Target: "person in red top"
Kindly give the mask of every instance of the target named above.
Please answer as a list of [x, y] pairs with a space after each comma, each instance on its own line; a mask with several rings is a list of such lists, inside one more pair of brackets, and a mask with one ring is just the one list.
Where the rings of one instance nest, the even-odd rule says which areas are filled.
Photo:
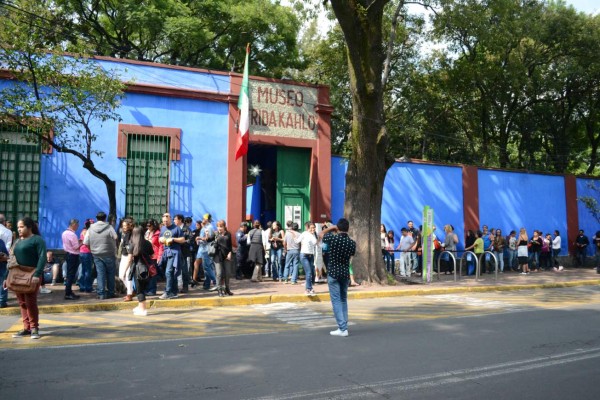
[[80, 283], [79, 287], [81, 292], [90, 293], [92, 292], [93, 279], [92, 275], [92, 271], [93, 257], [89, 248], [87, 245], [83, 244], [84, 239], [88, 229], [89, 229], [90, 225], [94, 223], [94, 219], [87, 219], [84, 224], [84, 228], [81, 232], [79, 238], [79, 242], [82, 243], [79, 248], [80, 252], [80, 260], [82, 268], [81, 271]]
[[150, 278], [145, 295], [148, 296], [152, 296], [156, 295], [157, 287], [158, 275], [161, 274], [160, 269], [158, 266], [158, 262], [161, 258], [164, 250], [162, 245], [159, 241], [160, 233], [160, 227], [158, 223], [155, 219], [151, 219], [147, 221], [147, 228], [144, 238], [152, 244], [153, 251], [153, 255], [151, 257], [152, 261], [157, 267], [158, 274]]
[[69, 227], [63, 232], [62, 237], [63, 249], [65, 252], [65, 260], [67, 264], [67, 272], [65, 280], [65, 300], [78, 300], [79, 296], [74, 294], [72, 290], [72, 286], [75, 281], [76, 276], [80, 260], [80, 243], [76, 231], [79, 226], [79, 220], [75, 219], [71, 219], [69, 222]]

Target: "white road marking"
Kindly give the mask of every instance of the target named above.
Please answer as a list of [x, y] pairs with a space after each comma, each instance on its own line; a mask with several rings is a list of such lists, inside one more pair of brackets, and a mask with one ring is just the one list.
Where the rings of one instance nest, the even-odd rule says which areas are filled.
[[[270, 304], [256, 305], [252, 306], [254, 309], [266, 315], [270, 316], [288, 324], [298, 325], [304, 328], [310, 329], [314, 329], [326, 327], [330, 327], [335, 328], [337, 325], [335, 319], [330, 315], [326, 315], [318, 312], [305, 306], [300, 303], [274, 303]], [[348, 325], [353, 325], [353, 323], [349, 321]]]
[[432, 299], [442, 302], [453, 303], [479, 308], [492, 309], [519, 310], [527, 309], [528, 307], [522, 305], [514, 304], [507, 302], [488, 299], [458, 295], [453, 295], [450, 294], [446, 295], [435, 295], [425, 296], [425, 298]]
[[503, 375], [518, 373], [525, 371], [556, 366], [591, 359], [600, 358], [600, 347], [585, 350], [581, 349], [560, 354], [502, 363], [478, 367], [418, 376], [414, 377], [368, 383], [357, 385], [350, 385], [342, 387], [310, 392], [306, 391], [255, 398], [249, 400], [284, 400], [308, 398], [313, 399], [351, 399], [387, 395], [405, 391], [436, 387], [450, 384], [459, 383]]

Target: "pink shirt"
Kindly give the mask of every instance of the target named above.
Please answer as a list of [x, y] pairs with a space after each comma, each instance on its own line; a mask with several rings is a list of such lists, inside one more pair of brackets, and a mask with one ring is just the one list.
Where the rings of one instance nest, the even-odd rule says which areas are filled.
[[79, 247], [80, 247], [78, 238], [74, 231], [67, 229], [62, 233], [63, 250], [68, 253], [75, 254], [79, 255], [80, 253]]
[[81, 233], [79, 238], [81, 243], [82, 243], [80, 247], [79, 248], [81, 253], [91, 253], [91, 252], [88, 246], [84, 244], [83, 243], [84, 238], [87, 231], [86, 229], [83, 229]]

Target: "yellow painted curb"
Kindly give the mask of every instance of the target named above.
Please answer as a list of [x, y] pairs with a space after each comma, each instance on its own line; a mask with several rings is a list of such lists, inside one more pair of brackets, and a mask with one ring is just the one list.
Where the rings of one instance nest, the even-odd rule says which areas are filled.
[[[432, 295], [477, 292], [506, 291], [558, 288], [600, 285], [600, 279], [596, 280], [584, 280], [565, 282], [498, 286], [493, 285], [466, 287], [446, 287], [442, 288], [426, 287], [415, 289], [348, 292], [348, 298], [353, 300], [378, 298]], [[181, 298], [166, 300], [148, 300], [148, 307], [153, 308], [182, 308], [205, 307], [236, 306], [290, 302], [315, 302], [330, 301], [329, 293], [321, 293], [314, 296], [307, 296], [303, 294], [289, 294], [255, 295], [225, 297], [195, 298]], [[107, 302], [51, 305], [38, 307], [40, 314], [90, 312], [99, 311], [128, 310], [132, 309], [137, 305], [137, 301], [129, 302], [118, 301], [120, 302]], [[17, 306], [0, 310], [0, 315], [20, 315], [20, 310]]]

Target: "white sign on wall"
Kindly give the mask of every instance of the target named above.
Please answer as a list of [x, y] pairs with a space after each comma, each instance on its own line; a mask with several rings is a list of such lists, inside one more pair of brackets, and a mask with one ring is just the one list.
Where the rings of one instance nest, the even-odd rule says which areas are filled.
[[249, 84], [250, 98], [250, 134], [309, 139], [316, 139], [318, 134], [318, 116], [315, 110], [318, 100], [318, 92], [317, 88], [296, 85], [250, 80]]

